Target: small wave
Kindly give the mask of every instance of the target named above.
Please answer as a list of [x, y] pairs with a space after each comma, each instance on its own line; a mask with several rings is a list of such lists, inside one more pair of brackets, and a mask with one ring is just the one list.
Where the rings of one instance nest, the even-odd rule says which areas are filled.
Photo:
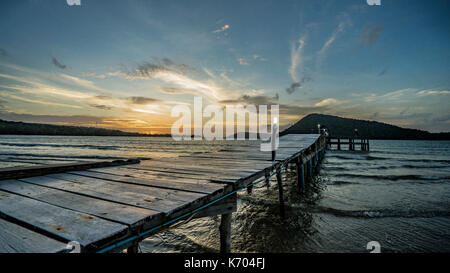
[[342, 185], [357, 184], [361, 184], [357, 182], [341, 181], [331, 181], [333, 182], [328, 182], [327, 185]]
[[450, 178], [450, 177], [425, 176], [423, 175], [367, 175], [361, 174], [343, 173], [339, 173], [341, 174], [336, 174], [333, 176], [340, 177], [361, 178], [377, 179], [382, 180], [389, 180], [393, 181], [404, 180], [449, 180]]
[[407, 165], [403, 165], [399, 166], [402, 168], [415, 169], [422, 169], [439, 168], [447, 168], [450, 166], [434, 165], [413, 165], [405, 164]]
[[331, 214], [333, 215], [343, 217], [366, 218], [384, 218], [388, 217], [407, 218], [416, 218], [418, 217], [427, 218], [445, 216], [450, 216], [450, 211], [446, 210], [441, 211], [437, 210], [413, 210], [415, 209], [407, 210], [392, 210], [388, 209], [374, 210], [343, 210], [326, 207], [316, 207], [310, 212]]
[[380, 157], [368, 155], [333, 155], [329, 156], [327, 155], [328, 158], [332, 158], [348, 160], [390, 160], [391, 158], [384, 157]]
[[119, 147], [115, 146], [107, 146], [87, 145], [76, 145], [50, 144], [38, 144], [18, 143], [0, 143], [0, 145], [6, 146], [21, 147], [45, 147], [66, 148], [77, 148], [90, 149], [111, 150], [116, 150], [120, 149]]
[[421, 162], [438, 163], [446, 163], [450, 164], [450, 160], [440, 159], [398, 159], [401, 160], [411, 162]]

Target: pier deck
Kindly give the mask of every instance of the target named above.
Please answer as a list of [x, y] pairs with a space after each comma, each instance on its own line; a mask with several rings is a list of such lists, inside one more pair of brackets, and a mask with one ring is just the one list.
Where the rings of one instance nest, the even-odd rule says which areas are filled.
[[276, 173], [280, 195], [280, 202], [284, 203], [280, 173], [287, 163], [297, 163], [299, 189], [303, 187], [305, 182], [312, 177], [312, 166], [317, 165], [323, 155], [326, 144], [325, 138], [317, 134], [289, 135], [281, 137], [275, 161], [271, 161], [271, 153], [259, 151], [259, 143], [251, 142], [225, 150], [209, 153], [194, 154], [187, 156], [140, 161], [86, 162], [63, 162], [51, 158], [42, 165], [31, 159], [13, 157], [0, 159], [0, 166], [13, 166], [12, 162], [20, 162], [24, 167], [0, 168], [0, 252], [68, 252], [67, 243], [74, 241], [79, 243], [82, 252], [108, 252], [121, 251], [127, 247], [129, 252], [136, 252], [136, 244], [145, 238], [154, 234], [175, 223], [190, 217], [201, 217], [221, 214], [221, 252], [230, 251], [230, 238], [231, 213], [236, 210], [236, 191], [246, 188], [250, 190], [255, 181]]

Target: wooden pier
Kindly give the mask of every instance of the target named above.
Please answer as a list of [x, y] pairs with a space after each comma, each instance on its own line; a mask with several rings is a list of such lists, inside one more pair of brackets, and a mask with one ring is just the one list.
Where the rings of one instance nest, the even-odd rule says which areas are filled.
[[[73, 250], [72, 246], [79, 245], [81, 252], [119, 252], [125, 249], [130, 253], [137, 252], [138, 243], [148, 237], [186, 219], [216, 215], [221, 215], [220, 234], [220, 252], [230, 252], [231, 244], [231, 214], [237, 209], [236, 192], [245, 189], [250, 192], [254, 183], [268, 181], [271, 176], [276, 176], [279, 190], [280, 217], [284, 217], [284, 202], [281, 172], [291, 163], [296, 164], [298, 189], [302, 191], [313, 176], [313, 168], [318, 166], [325, 153], [326, 145], [326, 138], [317, 134], [281, 136], [275, 161], [271, 161], [271, 152], [260, 152], [259, 143], [251, 142], [216, 152], [197, 154], [174, 158], [163, 158], [143, 161], [83, 162], [59, 164], [36, 164], [36, 160], [14, 157], [0, 160], [0, 167], [8, 161], [33, 165], [29, 167], [13, 167], [0, 169], [0, 246], [0, 252], [67, 252]], [[49, 159], [54, 163], [58, 159]]]
[[343, 146], [348, 148], [349, 151], [357, 151], [356, 147], [359, 146], [361, 152], [362, 151], [370, 151], [370, 148], [369, 139], [363, 138], [345, 138], [331, 137], [327, 137], [327, 145], [328, 143], [330, 149], [332, 149], [334, 144], [336, 148], [336, 150], [342, 150]]

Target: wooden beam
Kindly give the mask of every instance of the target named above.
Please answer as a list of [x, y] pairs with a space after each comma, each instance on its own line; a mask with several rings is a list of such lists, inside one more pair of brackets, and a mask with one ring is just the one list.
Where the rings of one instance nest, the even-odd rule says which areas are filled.
[[231, 213], [236, 211], [237, 209], [237, 194], [234, 194], [218, 202], [195, 214], [193, 218], [199, 218], [203, 217], [221, 215]]

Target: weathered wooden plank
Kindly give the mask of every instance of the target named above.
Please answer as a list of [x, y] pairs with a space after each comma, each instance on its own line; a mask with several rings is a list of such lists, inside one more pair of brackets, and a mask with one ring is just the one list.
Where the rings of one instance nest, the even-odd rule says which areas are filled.
[[154, 189], [149, 187], [136, 185], [123, 184], [92, 178], [69, 174], [55, 174], [50, 176], [27, 178], [20, 180], [35, 184], [54, 188], [105, 200], [116, 202], [123, 204], [144, 208], [167, 213], [196, 199], [205, 195], [201, 194], [160, 189]]
[[191, 191], [201, 193], [212, 193], [216, 191], [223, 190], [223, 186], [217, 185], [204, 180], [198, 180], [187, 178], [172, 178], [172, 179], [155, 175], [144, 170], [135, 169], [135, 170], [119, 168], [107, 168], [91, 169], [83, 174], [93, 177], [98, 177], [102, 179], [107, 179], [113, 181], [131, 183], [153, 187], [186, 191]]
[[6, 168], [0, 169], [0, 180], [13, 179], [43, 175], [54, 173], [58, 173], [65, 172], [73, 170], [83, 170], [91, 168], [105, 167], [112, 166], [116, 166], [128, 164], [135, 164], [139, 163], [139, 160], [133, 160], [131, 159], [126, 161], [120, 160], [115, 161], [95, 162], [70, 163], [62, 164], [38, 166], [22, 167], [18, 167]]
[[[157, 177], [161, 177], [167, 179], [171, 179], [171, 180], [175, 179], [178, 181], [179, 179], [186, 180], [186, 182], [196, 181], [209, 182], [213, 182], [218, 180], [210, 179], [206, 176], [200, 175], [199, 176], [197, 172], [193, 174], [189, 173], [174, 172], [160, 171], [149, 170], [144, 168], [141, 169], [137, 168], [133, 168], [134, 165], [130, 166], [126, 166], [122, 167], [119, 168], [125, 171], [133, 173], [133, 172], [138, 171], [142, 171], [146, 173], [147, 174], [153, 175]], [[234, 182], [235, 180], [236, 179], [222, 178], [221, 177], [220, 181], [227, 182]], [[94, 170], [96, 169], [91, 169]]]
[[86, 246], [95, 242], [116, 236], [120, 234], [125, 234], [128, 228], [127, 226], [102, 219], [88, 214], [82, 213], [48, 204], [43, 202], [6, 192], [0, 190], [0, 215], [4, 218], [13, 219], [21, 223], [32, 226], [35, 229], [66, 241], [78, 241], [82, 246]]
[[159, 212], [153, 210], [124, 205], [99, 199], [64, 191], [24, 182], [17, 180], [7, 180], [0, 182], [0, 189], [6, 191], [31, 198], [54, 205], [73, 210], [97, 216], [98, 217], [128, 225], [133, 226], [139, 225], [143, 221], [148, 221], [158, 216]]
[[[228, 180], [235, 181], [240, 179], [244, 177], [247, 177], [253, 174], [255, 172], [246, 171], [241, 172], [228, 169], [221, 170], [194, 168], [196, 169], [184, 169], [178, 166], [158, 166], [146, 165], [140, 164], [142, 165], [137, 165], [129, 168], [132, 168], [163, 172], [167, 172], [183, 174], [188, 174], [195, 175], [216, 181], [222, 181], [226, 182]], [[226, 180], [223, 178], [229, 178]]]
[[193, 164], [188, 162], [190, 160], [182, 160], [176, 161], [171, 164], [166, 162], [152, 161], [152, 160], [144, 162], [138, 166], [147, 166], [165, 168], [175, 168], [187, 170], [192, 171], [219, 173], [225, 172], [250, 173], [260, 170], [261, 169], [253, 166], [240, 166], [237, 163], [236, 166], [221, 166], [220, 164], [208, 166], [208, 165]]
[[0, 219], [0, 253], [50, 253], [63, 252], [66, 248], [66, 244], [62, 242], [55, 240], [33, 231], [25, 228], [13, 223]]

